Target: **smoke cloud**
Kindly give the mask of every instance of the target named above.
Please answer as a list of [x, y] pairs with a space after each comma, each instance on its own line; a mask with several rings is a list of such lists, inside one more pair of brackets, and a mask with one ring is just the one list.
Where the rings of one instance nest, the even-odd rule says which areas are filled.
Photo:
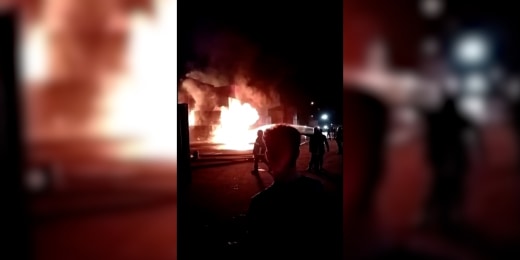
[[182, 88], [186, 92], [179, 96], [179, 101], [182, 103], [188, 103], [190, 107], [196, 110], [211, 111], [217, 109], [217, 95], [213, 88], [215, 88], [211, 85], [202, 83], [202, 82], [192, 79], [187, 79], [182, 82]]
[[218, 107], [217, 101], [220, 94], [213, 88], [226, 87], [231, 87], [232, 91], [231, 95], [242, 102], [248, 103], [256, 109], [261, 110], [279, 105], [279, 95], [276, 90], [281, 87], [278, 83], [282, 81], [276, 73], [269, 75], [262, 75], [262, 66], [268, 66], [272, 64], [263, 64], [266, 60], [257, 46], [246, 39], [230, 32], [221, 31], [210, 34], [201, 34], [196, 38], [195, 49], [197, 59], [188, 63], [196, 64], [195, 68], [185, 75], [187, 80], [183, 81], [179, 90], [179, 102], [184, 102], [192, 105], [195, 110], [204, 109], [209, 110], [213, 106]]

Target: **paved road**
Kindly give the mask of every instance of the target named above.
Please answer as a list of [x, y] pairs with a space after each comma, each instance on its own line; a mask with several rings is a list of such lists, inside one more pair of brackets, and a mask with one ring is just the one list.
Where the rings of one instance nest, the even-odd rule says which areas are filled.
[[[267, 187], [272, 183], [272, 178], [265, 170], [265, 165], [260, 164], [260, 169], [264, 171], [257, 176], [250, 174], [253, 166], [252, 162], [242, 162], [221, 167], [201, 168], [203, 169], [194, 168], [192, 173], [193, 179], [191, 190], [191, 195], [193, 199], [190, 203], [196, 207], [207, 209], [221, 217], [230, 217], [240, 215], [246, 211], [251, 197], [255, 194]], [[337, 149], [335, 144], [330, 142], [331, 148], [331, 152], [325, 156], [325, 173], [320, 175], [314, 174], [308, 174], [309, 176], [322, 180], [328, 189], [337, 191], [338, 187], [338, 182], [341, 177], [341, 156], [337, 154]], [[298, 163], [298, 170], [306, 170], [310, 157], [308, 150], [308, 144], [301, 145], [301, 153]]]

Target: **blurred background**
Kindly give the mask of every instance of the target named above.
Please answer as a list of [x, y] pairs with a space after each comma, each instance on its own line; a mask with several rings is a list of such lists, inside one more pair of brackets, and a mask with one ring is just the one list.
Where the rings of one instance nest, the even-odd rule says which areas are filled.
[[[22, 143], [6, 142], [5, 160], [20, 155], [23, 161], [22, 174], [28, 209], [32, 259], [176, 259], [176, 215], [177, 98], [176, 1], [84, 1], [46, 0], [42, 1], [16, 1], [13, 8], [2, 13], [15, 27], [12, 36], [17, 35], [16, 57], [18, 84], [17, 88], [20, 95]], [[3, 109], [13, 112], [18, 103]], [[14, 121], [6, 124], [9, 129], [15, 130]], [[23, 153], [16, 154], [19, 146], [23, 147]], [[17, 100], [13, 95], [5, 98]]]
[[346, 237], [351, 254], [356, 248], [363, 257], [408, 257], [424, 259], [506, 259], [518, 257], [520, 237], [520, 223], [518, 159], [519, 138], [518, 83], [518, 14], [512, 3], [505, 1], [449, 1], [435, 0], [413, 1], [359, 1], [343, 0], [344, 120], [346, 140], [345, 148], [344, 183], [345, 225], [350, 232]]

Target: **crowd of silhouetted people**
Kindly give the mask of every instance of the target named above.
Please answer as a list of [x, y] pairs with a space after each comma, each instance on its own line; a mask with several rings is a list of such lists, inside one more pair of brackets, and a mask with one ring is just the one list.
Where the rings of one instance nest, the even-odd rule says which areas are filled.
[[[375, 198], [385, 173], [384, 165], [388, 146], [385, 140], [390, 130], [390, 123], [392, 106], [381, 97], [367, 91], [363, 91], [364, 86], [353, 84], [345, 86], [344, 100], [346, 116], [343, 123], [350, 127], [344, 130], [348, 140], [345, 146], [345, 189], [353, 190], [349, 197], [345, 196], [345, 220], [346, 244], [345, 252], [354, 258], [361, 257], [354, 252], [360, 253], [360, 237], [370, 229], [362, 224], [368, 222], [374, 215]], [[449, 237], [457, 232], [474, 232], [464, 229], [468, 228], [462, 217], [462, 211], [466, 184], [473, 158], [470, 154], [466, 136], [468, 132], [480, 132], [482, 126], [475, 123], [462, 113], [457, 105], [457, 96], [445, 92], [436, 109], [417, 109], [422, 117], [426, 155], [426, 160], [431, 178], [431, 188], [423, 208], [422, 218], [417, 224], [416, 229], [432, 228]], [[520, 132], [520, 103], [510, 103], [511, 125], [517, 134]], [[483, 137], [479, 136], [479, 149], [485, 149]], [[414, 259], [425, 259], [426, 254], [421, 257], [415, 255]], [[520, 146], [520, 142], [516, 142], [517, 150]], [[405, 257], [402, 251], [400, 256]]]

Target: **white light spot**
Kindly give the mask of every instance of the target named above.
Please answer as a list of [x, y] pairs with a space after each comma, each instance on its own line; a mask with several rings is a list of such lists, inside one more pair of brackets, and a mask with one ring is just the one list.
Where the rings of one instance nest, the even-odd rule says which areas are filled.
[[488, 59], [489, 55], [489, 47], [487, 40], [483, 37], [479, 35], [469, 35], [460, 39], [460, 40], [457, 44], [455, 51], [455, 54], [458, 61], [466, 65], [480, 65]]
[[483, 123], [486, 119], [487, 117], [485, 101], [482, 97], [466, 96], [460, 100], [459, 107], [462, 113], [466, 115], [471, 119], [477, 123]]
[[45, 80], [49, 73], [49, 52], [50, 52], [46, 28], [40, 25], [30, 25], [22, 31], [22, 42], [21, 51], [17, 54], [22, 66], [21, 67], [21, 76], [23, 83], [28, 84], [38, 83]]
[[444, 8], [444, 3], [440, 0], [424, 0], [420, 2], [420, 9], [423, 15], [427, 18], [435, 18], [439, 17], [442, 13]]

